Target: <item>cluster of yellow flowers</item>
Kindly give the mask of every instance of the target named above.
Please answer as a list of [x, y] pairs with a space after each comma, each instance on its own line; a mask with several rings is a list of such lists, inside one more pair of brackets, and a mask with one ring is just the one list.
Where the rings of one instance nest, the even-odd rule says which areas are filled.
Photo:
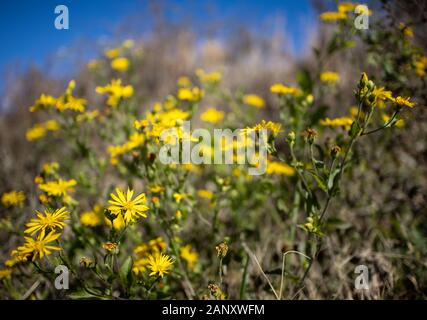
[[[106, 49], [104, 53], [108, 63], [112, 69], [122, 73], [128, 70], [130, 66], [129, 54], [132, 53], [131, 51], [135, 46], [134, 40], [128, 39], [123, 42], [120, 46]], [[100, 70], [104, 66], [106, 61], [101, 59], [91, 59], [87, 65], [90, 70], [95, 71]], [[133, 52], [134, 54], [139, 55], [142, 49], [141, 47]]]
[[[358, 3], [346, 2], [339, 2], [338, 5], [337, 11], [334, 11], [324, 12], [320, 14], [320, 19], [323, 21], [327, 22], [343, 20], [347, 20], [349, 17], [349, 13], [351, 13], [355, 11], [359, 4]], [[359, 14], [364, 14], [366, 9], [365, 8], [367, 7], [363, 6], [358, 8], [360, 8]], [[372, 11], [368, 9], [368, 10], [367, 14], [372, 15]]]
[[30, 107], [30, 111], [33, 112], [44, 109], [54, 108], [56, 111], [63, 112], [69, 110], [77, 112], [84, 112], [87, 101], [84, 99], [75, 97], [71, 94], [75, 88], [76, 84], [74, 80], [71, 80], [68, 85], [63, 95], [58, 98], [54, 98], [53, 96], [47, 95], [42, 94], [38, 100], [36, 101], [34, 105]]
[[118, 106], [122, 99], [131, 97], [132, 96], [134, 91], [132, 86], [128, 85], [122, 86], [121, 81], [121, 79], [113, 79], [110, 84], [109, 84], [104, 87], [99, 86], [96, 88], [96, 92], [100, 94], [106, 94], [108, 95], [107, 104], [108, 105], [114, 108]]
[[11, 252], [11, 258], [5, 262], [5, 265], [11, 268], [17, 264], [17, 263], [29, 261], [29, 260], [34, 261], [38, 258], [41, 259], [55, 251], [61, 251], [60, 247], [51, 243], [56, 241], [62, 234], [57, 231], [62, 230], [65, 226], [65, 222], [63, 222], [69, 218], [69, 213], [65, 207], [53, 210], [51, 209], [47, 209], [42, 213], [36, 210], [37, 217], [30, 220], [26, 225], [25, 233], [29, 233], [31, 236], [35, 236], [35, 238], [31, 237], [24, 237], [25, 243], [21, 246]]
[[3, 192], [1, 199], [1, 203], [6, 207], [22, 207], [24, 203], [26, 198], [24, 192], [20, 191], [12, 191], [4, 193]]
[[49, 120], [43, 123], [39, 123], [35, 124], [32, 128], [28, 129], [26, 133], [26, 139], [29, 141], [34, 141], [39, 139], [45, 136], [48, 131], [52, 131], [53, 132], [58, 131], [60, 127], [57, 121], [55, 120]]

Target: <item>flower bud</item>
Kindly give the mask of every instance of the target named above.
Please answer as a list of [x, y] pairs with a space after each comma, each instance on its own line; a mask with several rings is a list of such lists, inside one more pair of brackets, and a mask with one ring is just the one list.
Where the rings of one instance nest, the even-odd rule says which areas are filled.
[[334, 159], [338, 156], [341, 151], [341, 148], [340, 147], [336, 145], [337, 146], [333, 146], [330, 151], [330, 154], [333, 159]]
[[304, 133], [306, 141], [311, 145], [313, 144], [318, 135], [317, 131], [315, 129], [309, 128], [307, 129], [306, 129], [305, 133]]
[[228, 244], [225, 242], [219, 243], [216, 247], [217, 254], [220, 259], [222, 259], [227, 255], [228, 249]]
[[286, 141], [292, 146], [294, 145], [296, 136], [294, 131], [292, 131], [287, 135], [287, 139]]

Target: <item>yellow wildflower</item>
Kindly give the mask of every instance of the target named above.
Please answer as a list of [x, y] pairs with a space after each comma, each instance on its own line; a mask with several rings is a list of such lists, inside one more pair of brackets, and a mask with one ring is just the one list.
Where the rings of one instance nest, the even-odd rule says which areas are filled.
[[10, 279], [11, 278], [12, 270], [10, 269], [0, 269], [0, 280], [6, 279]]
[[24, 237], [25, 241], [26, 241], [23, 246], [18, 247], [18, 250], [22, 256], [23, 255], [32, 257], [32, 261], [35, 261], [38, 257], [42, 258], [49, 255], [54, 251], [61, 251], [61, 247], [50, 245], [48, 244], [55, 241], [62, 235], [59, 233], [54, 232], [56, 231], [51, 231], [49, 234], [41, 233], [39, 235], [36, 239], [29, 237]]
[[220, 72], [216, 71], [208, 73], [201, 69], [197, 69], [196, 71], [196, 75], [197, 75], [201, 82], [206, 83], [217, 83], [221, 80], [221, 76], [222, 76]]
[[285, 163], [278, 162], [274, 161], [268, 161], [267, 164], [266, 173], [269, 174], [276, 174], [289, 176], [293, 176], [295, 173], [295, 169]]
[[265, 103], [264, 99], [257, 95], [253, 94], [248, 94], [243, 97], [243, 102], [248, 105], [253, 106], [257, 108], [263, 108], [265, 107]]
[[386, 91], [384, 87], [375, 87], [372, 93], [376, 98], [383, 101], [387, 100], [394, 101], [394, 99], [392, 95], [392, 92], [387, 90]]
[[409, 97], [405, 98], [406, 97], [397, 96], [394, 100], [395, 103], [400, 106], [404, 106], [412, 108], [416, 105], [415, 104], [414, 102], [411, 102]]
[[34, 141], [39, 139], [45, 136], [46, 132], [46, 129], [43, 124], [36, 124], [31, 128], [26, 131], [26, 139], [29, 141]]
[[53, 96], [42, 94], [41, 95], [36, 101], [34, 105], [30, 107], [30, 112], [34, 112], [39, 110], [41, 109], [45, 109], [53, 106], [56, 104], [56, 100]]
[[244, 133], [254, 132], [258, 132], [263, 129], [269, 130], [274, 135], [272, 136], [276, 136], [282, 131], [281, 128], [281, 124], [279, 123], [274, 123], [276, 122], [262, 120], [261, 123], [258, 124], [253, 127], [249, 127], [243, 130]]
[[213, 108], [209, 108], [204, 112], [202, 113], [200, 117], [202, 121], [208, 122], [214, 124], [220, 122], [224, 117], [224, 112], [222, 111], [218, 111], [217, 109]]
[[25, 199], [25, 194], [21, 191], [11, 191], [2, 194], [1, 201], [4, 207], [12, 207], [14, 206], [19, 207], [17, 206], [22, 207], [26, 198]]
[[320, 79], [322, 82], [331, 83], [335, 83], [339, 81], [340, 79], [340, 77], [338, 73], [330, 71], [325, 71], [320, 74]]
[[102, 212], [102, 206], [98, 205], [95, 205], [93, 209], [93, 210], [83, 212], [80, 216], [80, 221], [82, 225], [90, 227], [95, 227], [101, 225], [103, 220]]
[[201, 189], [197, 191], [198, 196], [202, 198], [210, 200], [213, 199], [214, 195], [215, 194], [211, 191], [206, 189]]
[[187, 264], [189, 269], [193, 269], [196, 265], [198, 261], [199, 256], [197, 252], [193, 250], [192, 246], [189, 244], [180, 248], [180, 256]]
[[172, 267], [173, 261], [170, 257], [162, 253], [158, 254], [157, 254], [149, 256], [148, 261], [148, 266], [151, 271], [150, 276], [158, 276], [162, 277], [168, 273]]
[[193, 102], [201, 100], [205, 94], [203, 90], [197, 87], [192, 87], [194, 88], [180, 88], [178, 89], [177, 98], [180, 100]]
[[271, 85], [270, 90], [273, 94], [274, 93], [281, 95], [297, 95], [300, 91], [298, 88], [286, 86], [282, 84], [278, 83]]
[[37, 217], [30, 220], [26, 225], [27, 229], [23, 233], [30, 233], [31, 236], [38, 232], [44, 234], [46, 230], [53, 231], [57, 229], [63, 229], [65, 225], [64, 220], [69, 219], [69, 213], [64, 206], [61, 208], [54, 211], [46, 210], [42, 213], [36, 210]]
[[154, 185], [156, 186], [153, 186], [149, 188], [152, 193], [164, 193], [165, 189], [164, 187], [158, 185]]
[[112, 107], [116, 107], [123, 98], [128, 98], [132, 96], [134, 92], [133, 87], [130, 85], [122, 86], [121, 81], [121, 79], [113, 79], [110, 84], [106, 85], [105, 87], [101, 87], [101, 86], [96, 87], [96, 92], [100, 94], [108, 94], [107, 106], [108, 105]]
[[174, 200], [175, 198], [176, 203], [180, 203], [183, 199], [187, 198], [190, 194], [180, 193], [174, 193], [173, 196]]
[[119, 57], [121, 58], [115, 58], [115, 59], [111, 61], [111, 65], [112, 69], [119, 71], [126, 71], [129, 67], [130, 64], [129, 59], [128, 59], [124, 57]]
[[72, 179], [67, 181], [65, 180], [60, 179], [57, 181], [50, 181], [39, 185], [40, 190], [44, 191], [45, 192], [50, 196], [59, 197], [64, 197], [64, 200], [68, 199], [68, 194], [69, 192], [73, 192], [75, 191], [73, 187], [77, 184], [76, 180]]
[[115, 215], [122, 215], [126, 223], [133, 222], [139, 217], [143, 217], [146, 218], [148, 214], [144, 213], [149, 210], [149, 207], [145, 205], [146, 201], [146, 197], [144, 193], [138, 195], [133, 199], [134, 190], [128, 188], [126, 194], [119, 188], [115, 189], [116, 194], [112, 193], [110, 195], [111, 199], [109, 201], [110, 206], [107, 208]]

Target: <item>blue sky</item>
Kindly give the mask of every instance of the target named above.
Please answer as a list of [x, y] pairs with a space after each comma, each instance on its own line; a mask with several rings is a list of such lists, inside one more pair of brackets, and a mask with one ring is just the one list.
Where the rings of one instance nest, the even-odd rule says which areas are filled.
[[[128, 20], [138, 24], [138, 29], [141, 34], [149, 32], [153, 21], [150, 17], [150, 3], [163, 4], [166, 16], [173, 21], [179, 21], [190, 15], [192, 21], [196, 28], [211, 21], [237, 21], [256, 31], [262, 26], [267, 26], [279, 17], [283, 19], [283, 32], [290, 35], [291, 46], [296, 54], [303, 50], [305, 44], [302, 33], [309, 22], [315, 21], [315, 17], [309, 0], [183, 0], [179, 1], [165, 0], [108, 0], [2, 0], [0, 6], [0, 42], [2, 46], [0, 53], [0, 91], [4, 85], [5, 69], [18, 72], [31, 64], [35, 64], [43, 68], [46, 64], [48, 57], [56, 59], [55, 64], [57, 68], [68, 68], [66, 59], [60, 60], [61, 48], [69, 48], [83, 42], [94, 44], [104, 40], [111, 39], [118, 35], [117, 28]], [[55, 16], [54, 9], [59, 3], [67, 6], [69, 10], [70, 30], [55, 30], [54, 25]], [[88, 49], [87, 55], [93, 54]], [[123, 35], [124, 39], [130, 35]]]

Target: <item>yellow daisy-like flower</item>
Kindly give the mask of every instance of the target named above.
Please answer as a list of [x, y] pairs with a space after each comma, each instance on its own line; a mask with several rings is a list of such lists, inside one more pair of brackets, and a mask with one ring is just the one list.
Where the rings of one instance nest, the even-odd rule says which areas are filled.
[[168, 256], [162, 253], [158, 254], [152, 255], [148, 257], [148, 266], [151, 271], [150, 276], [158, 276], [162, 277], [168, 273], [172, 267], [173, 263], [173, 260]]
[[285, 163], [278, 162], [272, 161], [268, 161], [267, 164], [266, 173], [269, 174], [276, 174], [280, 175], [293, 176], [295, 173], [295, 169]]
[[264, 99], [257, 95], [253, 94], [248, 94], [243, 97], [243, 102], [248, 105], [253, 106], [257, 108], [263, 108], [265, 107], [265, 103]]
[[56, 229], [63, 229], [65, 225], [64, 221], [69, 217], [69, 213], [64, 206], [61, 208], [56, 210], [52, 212], [48, 210], [45, 210], [44, 213], [37, 211], [37, 218], [31, 219], [29, 223], [26, 224], [27, 229], [23, 232], [33, 235], [38, 232], [44, 234], [46, 230], [52, 231]]
[[216, 83], [220, 81], [222, 76], [220, 72], [216, 71], [208, 73], [201, 69], [197, 69], [195, 73], [196, 73], [201, 82], [206, 83]]
[[394, 101], [395, 103], [400, 106], [404, 106], [412, 108], [416, 105], [414, 102], [411, 102], [409, 97], [407, 98], [399, 96], [394, 99]]
[[76, 180], [72, 179], [67, 181], [60, 179], [57, 181], [50, 181], [39, 185], [40, 190], [46, 192], [49, 196], [62, 197], [65, 199], [69, 197], [68, 194], [69, 192], [73, 192], [75, 191], [73, 187], [77, 184]]
[[338, 73], [330, 71], [325, 71], [320, 74], [320, 79], [322, 82], [329, 83], [335, 83], [339, 81], [340, 79], [340, 77]]
[[34, 141], [39, 139], [45, 136], [46, 132], [46, 128], [41, 124], [36, 124], [31, 128], [26, 131], [26, 137], [27, 141]]
[[108, 105], [112, 107], [116, 107], [121, 100], [121, 99], [130, 97], [133, 95], [134, 91], [133, 87], [130, 85], [122, 86], [122, 84], [121, 79], [113, 79], [110, 84], [106, 85], [105, 87], [101, 87], [101, 86], [96, 87], [96, 92], [100, 94], [108, 94], [107, 106]]
[[25, 194], [21, 191], [10, 191], [12, 192], [7, 192], [2, 194], [1, 200], [2, 204], [6, 207], [10, 207], [17, 206], [22, 207], [26, 198], [25, 199]]
[[146, 197], [144, 193], [140, 194], [133, 199], [134, 190], [130, 190], [128, 187], [126, 194], [119, 188], [115, 189], [116, 194], [112, 193], [110, 195], [111, 199], [109, 201], [110, 206], [108, 208], [113, 214], [117, 215], [122, 214], [123, 217], [126, 223], [133, 222], [138, 218], [142, 217], [146, 218], [148, 216], [144, 213], [149, 210], [149, 207], [145, 205], [146, 201]]
[[282, 84], [278, 83], [271, 85], [270, 90], [273, 94], [274, 93], [281, 95], [297, 95], [300, 91], [298, 88], [286, 86]]
[[103, 223], [103, 219], [104, 217], [102, 213], [103, 209], [102, 205], [96, 204], [93, 208], [92, 210], [83, 212], [80, 216], [80, 222], [84, 225], [90, 227], [95, 227], [100, 225]]
[[202, 198], [210, 200], [214, 197], [214, 193], [209, 190], [205, 189], [201, 189], [197, 191], [198, 196]]
[[173, 196], [174, 200], [175, 198], [176, 203], [180, 203], [181, 201], [189, 196], [189, 194], [181, 193], [174, 193]]
[[112, 69], [119, 71], [126, 71], [129, 67], [130, 64], [129, 59], [128, 59], [124, 57], [119, 57], [121, 58], [115, 58], [115, 59], [111, 61], [111, 65]]
[[205, 91], [197, 87], [189, 88], [184, 88], [184, 87], [178, 89], [177, 97], [179, 100], [186, 101], [195, 102], [200, 100], [204, 97]]
[[282, 131], [281, 128], [281, 124], [279, 123], [274, 123], [276, 122], [262, 120], [261, 123], [258, 124], [253, 127], [249, 127], [245, 129], [242, 130], [243, 133], [258, 132], [263, 129], [265, 129], [269, 131], [274, 135], [272, 136], [276, 136]]
[[192, 246], [189, 244], [180, 248], [180, 256], [187, 264], [189, 269], [193, 269], [196, 265], [198, 261], [199, 256], [197, 252], [193, 250]]
[[52, 254], [52, 251], [59, 251], [62, 249], [58, 246], [48, 245], [52, 242], [56, 241], [61, 235], [60, 233], [56, 233], [55, 231], [51, 231], [49, 234], [45, 235], [44, 233], [40, 233], [38, 237], [34, 239], [30, 237], [24, 237], [25, 241], [26, 241], [23, 246], [18, 247], [18, 251], [21, 256], [32, 256], [32, 261], [35, 261], [38, 257], [42, 258], [51, 254]]
[[375, 87], [372, 93], [376, 98], [383, 101], [387, 100], [394, 101], [394, 99], [392, 95], [392, 92], [387, 90], [383, 87]]
[[214, 108], [210, 108], [201, 114], [200, 119], [203, 121], [208, 122], [214, 124], [220, 122], [224, 117], [224, 112], [222, 111], [218, 111], [218, 110]]
[[12, 269], [0, 269], [0, 280], [6, 279], [10, 279], [12, 273]]
[[39, 110], [42, 109], [46, 109], [55, 105], [56, 104], [56, 100], [53, 96], [42, 94], [41, 95], [36, 101], [33, 106], [30, 107], [30, 112], [34, 112]]

